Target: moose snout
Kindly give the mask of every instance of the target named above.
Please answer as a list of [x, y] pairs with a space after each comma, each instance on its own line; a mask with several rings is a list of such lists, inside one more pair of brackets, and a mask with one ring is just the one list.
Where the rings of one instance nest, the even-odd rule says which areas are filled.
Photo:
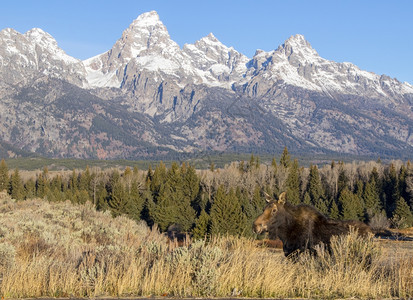
[[266, 229], [266, 228], [262, 223], [258, 223], [254, 222], [253, 225], [253, 231], [257, 234], [263, 233]]

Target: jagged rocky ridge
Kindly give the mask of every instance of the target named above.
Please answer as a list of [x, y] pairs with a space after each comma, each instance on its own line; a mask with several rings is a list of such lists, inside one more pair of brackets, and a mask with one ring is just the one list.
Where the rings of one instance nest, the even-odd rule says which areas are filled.
[[[0, 142], [22, 150], [52, 157], [107, 158], [127, 158], [172, 157], [214, 151], [272, 153], [286, 146], [293, 152], [331, 152], [388, 157], [409, 157], [413, 152], [412, 118], [413, 88], [410, 84], [361, 70], [351, 63], [338, 63], [321, 58], [302, 35], [292, 36], [276, 49], [269, 52], [258, 50], [252, 59], [223, 44], [211, 33], [193, 44], [187, 44], [180, 48], [172, 39], [155, 11], [140, 16], [123, 32], [122, 36], [109, 51], [84, 61], [68, 56], [51, 36], [40, 29], [33, 29], [22, 35], [11, 28], [0, 31]], [[8, 155], [20, 155], [15, 151], [8, 150]]]

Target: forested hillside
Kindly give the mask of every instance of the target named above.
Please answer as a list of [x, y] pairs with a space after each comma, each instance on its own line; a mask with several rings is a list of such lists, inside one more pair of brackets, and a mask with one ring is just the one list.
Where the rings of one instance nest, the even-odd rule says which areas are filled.
[[167, 231], [168, 227], [174, 224], [182, 231], [191, 233], [194, 238], [202, 238], [209, 234], [224, 233], [247, 236], [252, 235], [251, 225], [256, 216], [261, 213], [265, 203], [264, 192], [276, 197], [283, 191], [287, 191], [287, 200], [293, 204], [304, 203], [312, 205], [333, 219], [358, 219], [377, 227], [391, 226], [400, 228], [413, 226], [413, 165], [409, 162], [394, 161], [387, 164], [376, 161], [353, 163], [332, 162], [328, 165], [304, 167], [300, 166], [297, 160], [292, 160], [286, 148], [279, 159], [274, 158], [271, 164], [261, 164], [258, 156], [251, 155], [250, 161], [233, 162], [224, 168], [215, 169], [212, 164], [209, 170], [197, 170], [191, 165], [174, 163], [168, 168], [162, 162], [146, 170], [140, 170], [136, 167], [123, 169], [110, 169], [88, 168], [70, 172], [52, 173], [45, 168], [32, 176], [22, 176], [18, 169], [9, 170], [4, 160], [0, 163], [0, 190], [6, 189], [13, 199], [22, 200], [37, 197], [52, 202], [58, 202], [69, 200], [74, 203], [85, 203], [89, 201], [99, 210], [110, 210], [114, 217], [124, 214], [137, 221], [143, 219], [150, 225], [157, 223], [161, 231]]

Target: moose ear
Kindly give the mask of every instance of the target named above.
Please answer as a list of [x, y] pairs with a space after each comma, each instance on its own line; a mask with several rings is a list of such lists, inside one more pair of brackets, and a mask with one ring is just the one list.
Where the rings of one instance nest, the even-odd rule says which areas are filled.
[[264, 192], [264, 193], [266, 200], [268, 203], [272, 201], [273, 199], [272, 198], [268, 193]]
[[279, 198], [278, 203], [283, 204], [285, 204], [286, 200], [286, 192], [284, 192], [280, 194]]

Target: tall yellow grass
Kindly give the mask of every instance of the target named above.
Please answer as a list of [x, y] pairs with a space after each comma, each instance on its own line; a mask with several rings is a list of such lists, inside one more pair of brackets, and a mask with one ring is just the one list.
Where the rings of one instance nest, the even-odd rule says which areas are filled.
[[74, 206], [68, 202], [51, 204], [43, 200], [15, 201], [2, 194], [0, 200], [0, 296], [7, 298], [50, 297], [159, 296], [163, 295], [189, 297], [194, 296], [226, 297], [230, 296], [251, 297], [274, 297], [335, 298], [340, 297], [381, 298], [400, 297], [405, 298], [413, 296], [413, 259], [405, 257], [388, 259], [371, 239], [361, 239], [354, 233], [333, 240], [330, 252], [320, 247], [318, 257], [303, 254], [295, 261], [284, 258], [280, 252], [258, 246], [252, 239], [229, 237], [215, 237], [208, 241], [196, 241], [181, 248], [170, 242], [155, 229], [151, 230], [143, 223], [137, 224], [124, 217], [113, 218], [107, 213], [97, 212], [89, 205]]

